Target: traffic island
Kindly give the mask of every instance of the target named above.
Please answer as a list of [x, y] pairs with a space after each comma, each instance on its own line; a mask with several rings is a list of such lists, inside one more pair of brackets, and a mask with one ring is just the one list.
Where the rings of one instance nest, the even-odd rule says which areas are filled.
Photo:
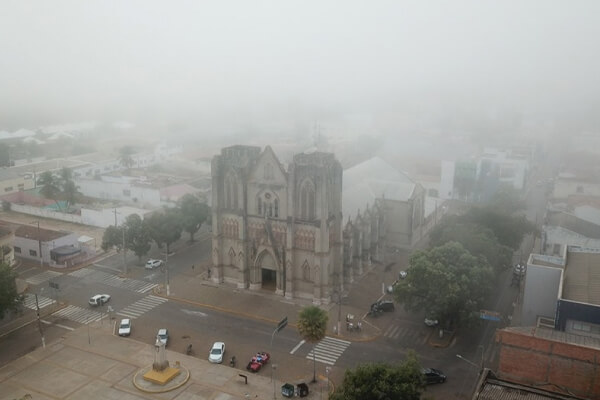
[[[144, 368], [135, 375], [133, 379], [133, 383], [135, 387], [146, 392], [155, 393], [160, 393], [176, 389], [186, 383], [189, 378], [189, 371], [183, 368], [177, 360], [175, 367], [171, 367], [166, 357], [165, 344], [158, 336], [155, 345], [155, 358], [152, 366]], [[180, 376], [182, 371], [186, 371], [180, 379], [176, 379]]]
[[433, 347], [444, 348], [449, 347], [452, 343], [455, 336], [455, 331], [451, 331], [440, 329], [433, 329], [429, 336], [428, 344]]

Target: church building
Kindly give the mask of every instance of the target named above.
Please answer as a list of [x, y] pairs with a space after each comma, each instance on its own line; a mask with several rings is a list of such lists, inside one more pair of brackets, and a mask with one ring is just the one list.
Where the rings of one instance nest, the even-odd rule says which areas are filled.
[[331, 301], [333, 292], [342, 288], [344, 281], [344, 271], [342, 225], [342, 166], [331, 153], [316, 152], [309, 154], [296, 154], [286, 170], [268, 145], [264, 150], [255, 146], [236, 145], [222, 149], [220, 154], [212, 159], [212, 279], [216, 282], [236, 283], [238, 288], [252, 290], [270, 290], [289, 299], [296, 298], [311, 299], [314, 304], [325, 304]]

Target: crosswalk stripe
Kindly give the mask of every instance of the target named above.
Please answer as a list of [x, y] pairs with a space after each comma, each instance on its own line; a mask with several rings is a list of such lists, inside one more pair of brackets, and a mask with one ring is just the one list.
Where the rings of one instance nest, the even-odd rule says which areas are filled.
[[337, 360], [351, 343], [351, 342], [340, 339], [326, 337], [313, 347], [306, 357], [308, 359], [314, 359], [322, 363], [330, 365], [334, 365]]
[[120, 315], [132, 318], [136, 318], [151, 310], [157, 306], [169, 300], [164, 298], [152, 295], [149, 295], [133, 303], [121, 310], [116, 313]]
[[[34, 310], [38, 309], [37, 308], [34, 294], [26, 294], [24, 300], [23, 305], [27, 308]], [[56, 303], [53, 299], [38, 295], [38, 304], [40, 309], [50, 305]]]
[[76, 306], [70, 305], [62, 309], [53, 313], [52, 315], [64, 318], [76, 322], [83, 324], [86, 324], [100, 320], [102, 315], [99, 312], [82, 308]]
[[71, 276], [105, 284], [109, 286], [131, 290], [144, 294], [158, 285], [159, 284], [126, 278], [122, 278], [113, 274], [88, 268], [83, 268], [68, 274]]
[[58, 276], [62, 275], [62, 273], [53, 271], [46, 271], [39, 274], [33, 276], [26, 279], [26, 282], [32, 285], [37, 285]]

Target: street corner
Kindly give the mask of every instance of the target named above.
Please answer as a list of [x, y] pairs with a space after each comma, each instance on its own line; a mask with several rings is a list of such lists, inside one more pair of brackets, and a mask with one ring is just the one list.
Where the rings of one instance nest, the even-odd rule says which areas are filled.
[[451, 347], [455, 344], [456, 340], [456, 331], [449, 331], [441, 329], [432, 329], [428, 337], [427, 342], [429, 346], [437, 348], [446, 348]]

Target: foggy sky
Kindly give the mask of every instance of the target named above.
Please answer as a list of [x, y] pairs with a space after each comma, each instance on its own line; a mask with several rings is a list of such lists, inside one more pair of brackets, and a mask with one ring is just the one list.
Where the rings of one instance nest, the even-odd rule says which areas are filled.
[[135, 121], [146, 119], [228, 121], [312, 113], [325, 110], [341, 113], [391, 111], [405, 107], [425, 109], [460, 105], [493, 109], [506, 107], [522, 112], [576, 112], [579, 108], [599, 105], [600, 1], [478, 1], [151, 1], [45, 1], [3, 0], [0, 5], [0, 129], [15, 129], [37, 124], [108, 118]]

